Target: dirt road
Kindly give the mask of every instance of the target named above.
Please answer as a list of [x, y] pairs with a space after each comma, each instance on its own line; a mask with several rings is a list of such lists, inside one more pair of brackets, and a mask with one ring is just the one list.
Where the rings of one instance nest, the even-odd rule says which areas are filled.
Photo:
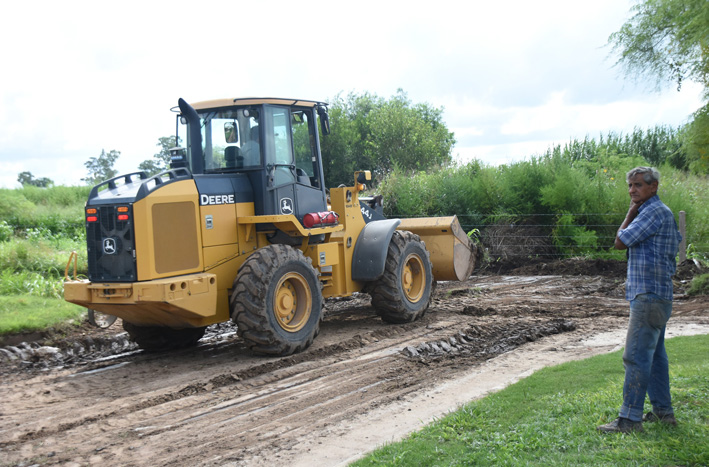
[[[26, 347], [27, 359], [1, 359], [0, 410], [0, 465], [88, 465], [343, 465], [386, 441], [394, 440], [467, 401], [504, 386], [544, 366], [621, 348], [627, 317], [622, 278], [606, 276], [478, 276], [464, 283], [440, 283], [430, 310], [421, 321], [405, 325], [388, 325], [377, 319], [364, 294], [348, 300], [328, 301], [320, 335], [308, 351], [285, 358], [252, 357], [227, 325], [221, 327], [195, 349], [169, 353], [146, 353], [135, 350], [112, 335], [121, 331], [118, 325], [79, 347], [76, 341], [39, 349]], [[679, 296], [668, 329], [668, 334], [709, 333], [709, 297], [687, 299]]]

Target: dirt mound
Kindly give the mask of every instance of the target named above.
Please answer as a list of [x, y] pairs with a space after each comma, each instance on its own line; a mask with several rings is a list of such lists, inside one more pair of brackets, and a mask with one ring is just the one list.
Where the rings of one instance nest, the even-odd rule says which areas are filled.
[[685, 260], [684, 262], [680, 263], [677, 267], [676, 273], [674, 278], [681, 281], [690, 281], [696, 276], [702, 274], [708, 273], [709, 269], [702, 266], [700, 262], [695, 260]]
[[571, 258], [559, 260], [520, 258], [511, 258], [493, 263], [487, 266], [486, 272], [493, 274], [510, 275], [586, 275], [623, 278], [626, 273], [627, 265], [626, 261], [614, 260]]

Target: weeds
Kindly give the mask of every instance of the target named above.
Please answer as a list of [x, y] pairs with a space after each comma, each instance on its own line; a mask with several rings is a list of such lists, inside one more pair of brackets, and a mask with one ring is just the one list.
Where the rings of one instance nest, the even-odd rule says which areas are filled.
[[686, 293], [691, 296], [696, 295], [709, 295], [709, 273], [705, 273], [694, 277]]

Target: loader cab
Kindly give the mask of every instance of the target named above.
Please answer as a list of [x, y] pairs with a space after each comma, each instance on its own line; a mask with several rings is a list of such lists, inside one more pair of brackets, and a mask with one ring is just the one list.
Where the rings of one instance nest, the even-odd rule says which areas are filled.
[[229, 99], [189, 104], [180, 99], [177, 136], [186, 140], [186, 150], [182, 156], [176, 151], [177, 157], [173, 158], [173, 165], [181, 164], [189, 169], [199, 182], [200, 174], [211, 179], [218, 174], [233, 179], [248, 179], [252, 190], [256, 215], [294, 214], [302, 223], [304, 214], [328, 210], [316, 121], [319, 114], [323, 125], [327, 122], [325, 103], [280, 99]]

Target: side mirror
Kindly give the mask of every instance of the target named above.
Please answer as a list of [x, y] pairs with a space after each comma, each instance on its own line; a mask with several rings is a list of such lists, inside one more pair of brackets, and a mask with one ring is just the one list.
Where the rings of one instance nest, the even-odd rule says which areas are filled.
[[224, 129], [225, 139], [227, 143], [238, 143], [238, 134], [236, 122], [224, 122]]
[[330, 135], [330, 128], [329, 117], [326, 106], [319, 105], [317, 108], [318, 115], [320, 119], [322, 133], [325, 135]]

